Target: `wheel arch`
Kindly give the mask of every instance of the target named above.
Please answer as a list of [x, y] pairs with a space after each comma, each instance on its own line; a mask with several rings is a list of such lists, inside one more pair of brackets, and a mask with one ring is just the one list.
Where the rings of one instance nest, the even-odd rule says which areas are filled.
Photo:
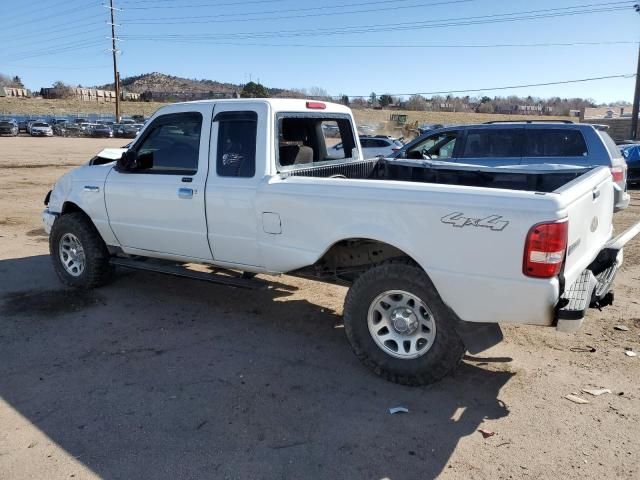
[[394, 260], [404, 261], [425, 270], [414, 257], [401, 248], [388, 242], [366, 237], [351, 237], [338, 240], [329, 245], [313, 264], [316, 273], [322, 276], [331, 275], [351, 281], [361, 273], [374, 266]]

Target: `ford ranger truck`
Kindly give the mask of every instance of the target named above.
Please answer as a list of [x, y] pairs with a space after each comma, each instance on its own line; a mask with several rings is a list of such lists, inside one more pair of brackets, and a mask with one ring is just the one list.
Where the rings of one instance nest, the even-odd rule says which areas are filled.
[[[589, 306], [602, 307], [612, 301], [612, 283], [623, 258], [623, 246], [640, 231], [640, 223], [614, 237], [612, 223], [614, 191], [611, 171], [605, 167], [538, 166], [533, 169], [484, 167], [427, 161], [363, 158], [351, 110], [338, 104], [300, 100], [239, 99], [179, 103], [159, 108], [128, 148], [105, 150], [86, 164], [62, 176], [47, 197], [43, 218], [54, 268], [64, 285], [86, 289], [106, 284], [115, 265], [210, 280], [243, 288], [261, 283], [254, 274], [289, 274], [349, 285], [344, 305], [344, 330], [355, 354], [378, 375], [395, 382], [412, 385], [433, 383], [455, 368], [466, 350], [474, 354], [501, 341], [500, 323], [531, 324], [571, 331], [578, 329]], [[225, 275], [199, 272], [185, 266], [196, 263], [230, 271]], [[340, 151], [330, 148], [339, 142], [344, 146]]]

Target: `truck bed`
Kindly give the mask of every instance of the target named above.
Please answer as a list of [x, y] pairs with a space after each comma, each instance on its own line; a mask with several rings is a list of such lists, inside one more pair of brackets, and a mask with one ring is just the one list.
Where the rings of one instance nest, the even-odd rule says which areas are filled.
[[504, 167], [483, 167], [442, 162], [376, 159], [323, 164], [310, 167], [298, 167], [280, 173], [284, 176], [329, 177], [356, 179], [407, 181], [436, 184], [445, 184], [551, 193], [592, 169], [568, 166], [553, 166], [545, 165]]

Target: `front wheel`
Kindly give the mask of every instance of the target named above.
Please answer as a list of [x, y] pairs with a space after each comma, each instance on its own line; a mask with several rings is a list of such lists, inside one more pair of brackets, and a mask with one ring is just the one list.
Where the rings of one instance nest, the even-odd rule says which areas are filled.
[[353, 284], [346, 297], [344, 311], [345, 331], [353, 350], [360, 360], [377, 374], [393, 382], [409, 385], [424, 385], [436, 382], [453, 370], [459, 363], [465, 351], [464, 345], [455, 330], [454, 320], [425, 272], [417, 266], [407, 263], [390, 263], [372, 268], [360, 276]]
[[112, 272], [112, 268], [109, 262], [109, 253], [107, 248], [92, 222], [83, 213], [75, 212], [60, 216], [53, 224], [49, 239], [50, 253], [55, 271], [62, 282], [69, 286], [84, 289], [90, 289], [106, 284]]

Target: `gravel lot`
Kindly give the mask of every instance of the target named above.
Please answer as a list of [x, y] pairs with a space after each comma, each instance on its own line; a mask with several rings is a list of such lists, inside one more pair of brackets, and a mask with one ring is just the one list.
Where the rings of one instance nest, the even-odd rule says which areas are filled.
[[[640, 352], [640, 240], [625, 250], [625, 267], [616, 280], [616, 303], [600, 312], [592, 309], [580, 333], [563, 335], [550, 328], [504, 326], [505, 342], [486, 352], [466, 359], [456, 374], [429, 388], [407, 388], [383, 381], [361, 366], [350, 350], [340, 324], [345, 289], [289, 277], [269, 277], [272, 289], [257, 291], [242, 291], [200, 282], [122, 270], [110, 286], [85, 294], [63, 289], [49, 262], [47, 240], [39, 219], [44, 195], [61, 173], [87, 160], [103, 146], [119, 146], [127, 140], [43, 138], [0, 138], [2, 185], [0, 189], [0, 479], [139, 478], [169, 479], [184, 478], [426, 479], [435, 477], [458, 479], [561, 478], [565, 479], [640, 478], [640, 358], [626, 357], [625, 346]], [[613, 393], [596, 397], [580, 394], [591, 402], [580, 406], [562, 397], [588, 387], [608, 387]], [[640, 218], [640, 192], [633, 192], [632, 207], [615, 217], [620, 229]], [[388, 407], [405, 406], [411, 413], [390, 415]], [[497, 432], [485, 440], [478, 428]], [[626, 324], [628, 331], [613, 330], [616, 324]]]

